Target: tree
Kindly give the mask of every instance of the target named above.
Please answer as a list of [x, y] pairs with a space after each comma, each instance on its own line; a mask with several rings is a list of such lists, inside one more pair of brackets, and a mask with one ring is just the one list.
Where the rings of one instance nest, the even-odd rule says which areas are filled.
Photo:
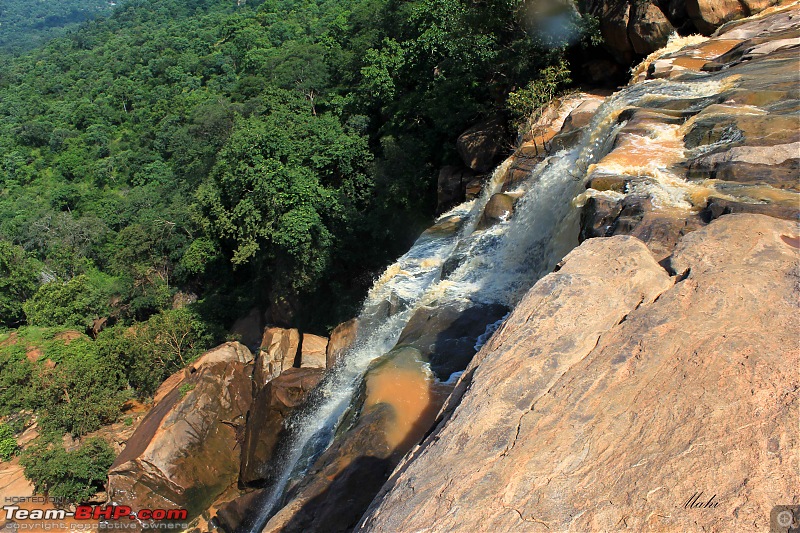
[[56, 280], [41, 286], [38, 290], [23, 306], [29, 324], [43, 327], [62, 326], [74, 327], [83, 330], [92, 326], [93, 319], [107, 315], [108, 308], [107, 297], [99, 286], [93, 285], [87, 275], [81, 275], [64, 282]]
[[4, 241], [0, 241], [0, 324], [9, 327], [17, 326], [24, 320], [23, 303], [34, 294], [38, 285], [38, 275], [39, 269], [35, 261], [21, 248]]
[[129, 384], [140, 398], [151, 396], [162, 382], [170, 375], [191, 363], [202, 353], [211, 347], [216, 338], [196, 313], [187, 307], [158, 313], [145, 322], [136, 324], [130, 327], [115, 327], [101, 333], [97, 340], [99, 352], [104, 360], [116, 361]]
[[45, 494], [53, 498], [63, 498], [72, 503], [79, 503], [88, 499], [103, 488], [108, 472], [115, 458], [115, 453], [107, 442], [99, 438], [88, 439], [76, 450], [67, 453], [56, 434], [47, 434], [36, 439], [32, 445], [23, 452], [20, 462], [24, 469], [25, 477], [34, 484], [36, 493]]

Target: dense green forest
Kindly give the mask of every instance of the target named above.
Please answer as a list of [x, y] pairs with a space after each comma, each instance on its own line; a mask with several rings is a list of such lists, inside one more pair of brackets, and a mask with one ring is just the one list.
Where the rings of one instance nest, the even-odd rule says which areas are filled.
[[125, 0], [62, 0], [55, 2], [49, 2], [45, 0], [0, 0], [0, 50], [7, 52], [19, 52], [31, 49], [56, 36], [61, 35], [71, 28], [75, 28], [82, 22], [110, 14], [115, 6]]
[[[529, 5], [518, 1], [416, 0], [270, 0], [239, 5], [231, 0], [128, 0], [107, 18], [94, 20], [26, 54], [0, 56], [0, 325], [8, 331], [0, 336], [0, 412], [20, 428], [26, 413], [36, 413], [48, 435], [83, 435], [117, 419], [127, 398], [148, 398], [162, 380], [223, 337], [233, 320], [254, 306], [272, 309], [272, 319], [322, 333], [354, 314], [373, 278], [411, 243], [434, 215], [437, 168], [457, 160], [454, 141], [459, 133], [481, 118], [499, 115], [507, 119], [530, 111], [547, 94], [569, 83], [569, 53], [593, 40], [592, 23], [572, 8], [556, 13], [561, 29], [555, 33], [526, 23]], [[65, 337], [68, 328], [82, 335]]]

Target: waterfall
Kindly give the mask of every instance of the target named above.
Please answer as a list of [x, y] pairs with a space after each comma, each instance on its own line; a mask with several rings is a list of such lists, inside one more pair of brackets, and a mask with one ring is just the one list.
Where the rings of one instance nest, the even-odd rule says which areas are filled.
[[[579, 210], [573, 201], [585, 188], [588, 169], [611, 150], [617, 132], [624, 124], [617, 123], [620, 112], [635, 102], [638, 106], [657, 107], [660, 101], [687, 95], [687, 85], [695, 97], [710, 97], [718, 93], [720, 85], [714, 82], [676, 83], [665, 80], [655, 80], [631, 86], [607, 99], [600, 107], [576, 146], [551, 155], [539, 163], [513, 193], [519, 196], [513, 218], [479, 230], [483, 209], [491, 196], [501, 189], [508, 162], [498, 167], [478, 198], [460, 205], [440, 217], [434, 226], [423, 234], [409, 251], [388, 268], [371, 289], [361, 311], [357, 336], [340, 365], [331, 370], [309, 399], [308, 406], [291, 418], [288, 427], [290, 436], [273, 461], [274, 470], [258, 509], [240, 529], [254, 533], [260, 531], [281, 503], [290, 480], [299, 478], [330, 443], [370, 363], [393, 349], [407, 321], [420, 306], [440, 306], [455, 302], [499, 304], [512, 308], [538, 279], [552, 271], [560, 260], [578, 244]], [[445, 263], [455, 266], [442, 275]]]

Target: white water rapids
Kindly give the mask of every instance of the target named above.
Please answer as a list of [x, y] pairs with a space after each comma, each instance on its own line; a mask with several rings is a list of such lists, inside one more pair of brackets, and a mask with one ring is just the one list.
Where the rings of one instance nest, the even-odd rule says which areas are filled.
[[[478, 229], [483, 210], [490, 197], [501, 188], [507, 163], [498, 168], [478, 199], [459, 205], [441, 217], [435, 226], [424, 233], [407, 253], [390, 266], [372, 288], [362, 308], [357, 338], [340, 365], [333, 369], [312, 396], [311, 404], [291, 419], [289, 428], [291, 437], [274, 460], [271, 481], [257, 512], [250, 516], [241, 531], [258, 532], [280, 507], [289, 481], [299, 478], [330, 443], [352, 400], [370, 363], [392, 349], [409, 319], [421, 305], [434, 306], [466, 301], [483, 304], [503, 304], [511, 309], [538, 279], [550, 272], [571, 249], [578, 245], [579, 211], [572, 200], [585, 190], [586, 169], [609, 152], [621, 124], [616, 123], [620, 112], [633, 104], [650, 107], [665, 99], [711, 97], [721, 90], [717, 82], [679, 83], [661, 80], [635, 84], [611, 97], [599, 108], [576, 147], [550, 156], [538, 164], [515, 192], [521, 194], [511, 218], [485, 229]], [[444, 263], [457, 265], [443, 278], [441, 274]]]

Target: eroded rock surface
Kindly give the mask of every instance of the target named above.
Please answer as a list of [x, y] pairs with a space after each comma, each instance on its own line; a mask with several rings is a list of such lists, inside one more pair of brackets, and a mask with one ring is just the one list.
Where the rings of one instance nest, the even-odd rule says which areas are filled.
[[[539, 281], [473, 361], [449, 402], [457, 405], [429, 438], [395, 472], [361, 524], [365, 531], [420, 531], [431, 527], [451, 531], [513, 531], [608, 531], [625, 527], [633, 530], [732, 531], [768, 530], [770, 510], [778, 500], [798, 504], [800, 475], [791, 465], [800, 441], [797, 425], [785, 422], [799, 419], [800, 359], [796, 338], [798, 327], [798, 227], [793, 223], [760, 215], [727, 215], [682, 238], [669, 264], [683, 276], [670, 277], [639, 239], [624, 236], [588, 240], [566, 257], [563, 268]], [[709, 509], [686, 509], [683, 504], [699, 491], [705, 500], [714, 495], [719, 505]]]

